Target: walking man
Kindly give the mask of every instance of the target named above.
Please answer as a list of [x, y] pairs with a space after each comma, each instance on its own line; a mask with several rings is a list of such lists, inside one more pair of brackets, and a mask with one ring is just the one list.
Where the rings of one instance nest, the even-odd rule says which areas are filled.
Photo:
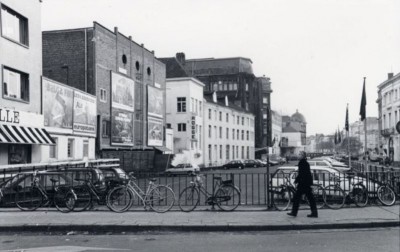
[[296, 178], [294, 183], [297, 184], [297, 190], [293, 198], [293, 207], [291, 212], [286, 214], [291, 216], [296, 217], [298, 211], [300, 200], [303, 194], [305, 194], [310, 204], [311, 212], [307, 217], [316, 218], [318, 217], [318, 214], [315, 199], [312, 193], [311, 185], [313, 184], [313, 180], [311, 172], [309, 163], [307, 161], [305, 151], [300, 151], [299, 156], [300, 160], [298, 164], [298, 175]]

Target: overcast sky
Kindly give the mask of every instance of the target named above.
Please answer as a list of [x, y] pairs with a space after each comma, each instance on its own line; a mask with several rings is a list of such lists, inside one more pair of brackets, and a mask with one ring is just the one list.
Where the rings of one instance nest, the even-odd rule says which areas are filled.
[[116, 25], [120, 32], [133, 38], [137, 43], [142, 43], [150, 50], [154, 50], [157, 57], [172, 57], [177, 52], [185, 52], [186, 58], [225, 57], [241, 56], [251, 58], [253, 62], [253, 70], [257, 76], [266, 75], [272, 79], [272, 108], [285, 115], [291, 115], [298, 109], [307, 119], [307, 135], [318, 133], [331, 134], [339, 127], [344, 128], [346, 104], [349, 103], [350, 122], [358, 120], [363, 80], [366, 76], [367, 108], [367, 116], [377, 116], [377, 85], [386, 80], [389, 72], [400, 73], [400, 0], [394, 0], [200, 0], [42, 0], [42, 30], [47, 30], [89, 27], [96, 21], [112, 30]]

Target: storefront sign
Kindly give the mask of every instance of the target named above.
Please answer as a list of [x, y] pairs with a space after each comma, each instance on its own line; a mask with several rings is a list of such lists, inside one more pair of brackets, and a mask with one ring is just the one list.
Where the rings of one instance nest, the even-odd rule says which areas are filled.
[[43, 94], [42, 98], [44, 121], [44, 125], [47, 127], [54, 127], [59, 128], [72, 129], [73, 93], [73, 89], [62, 85], [55, 82], [51, 80], [43, 78], [42, 83], [42, 88]]
[[112, 114], [111, 138], [111, 144], [113, 145], [126, 146], [133, 146], [133, 113], [115, 109], [113, 109]]
[[19, 124], [20, 120], [19, 119], [19, 112], [17, 111], [12, 110], [8, 109], [4, 109], [0, 108], [0, 122], [12, 123]]
[[96, 116], [97, 112], [96, 107], [96, 97], [87, 94], [76, 90], [74, 92], [74, 99], [73, 128], [74, 132], [80, 132], [92, 134], [96, 134]]
[[151, 86], [147, 86], [148, 88], [148, 115], [155, 117], [158, 117], [163, 118], [163, 108], [164, 110], [163, 101], [163, 92], [162, 90]]
[[43, 127], [43, 115], [24, 111], [20, 111], [16, 110], [10, 108], [0, 107], [0, 124], [15, 125], [31, 127], [35, 127], [39, 128]]
[[193, 116], [191, 118], [191, 136], [192, 140], [195, 140], [196, 138], [196, 118], [197, 117]]
[[112, 92], [112, 106], [113, 108], [122, 109], [127, 111], [134, 112], [134, 82], [133, 80], [113, 72], [111, 72]]
[[161, 119], [156, 118], [148, 117], [148, 146], [163, 146], [163, 120]]

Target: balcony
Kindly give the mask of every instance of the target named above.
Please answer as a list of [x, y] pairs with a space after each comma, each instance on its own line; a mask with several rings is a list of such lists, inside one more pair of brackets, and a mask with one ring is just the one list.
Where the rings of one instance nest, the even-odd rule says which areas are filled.
[[395, 130], [392, 126], [391, 128], [388, 128], [381, 130], [381, 135], [385, 137], [388, 137], [394, 134], [395, 134]]

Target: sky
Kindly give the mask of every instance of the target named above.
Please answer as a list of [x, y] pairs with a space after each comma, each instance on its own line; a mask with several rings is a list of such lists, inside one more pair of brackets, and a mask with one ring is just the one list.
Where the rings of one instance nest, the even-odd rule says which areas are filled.
[[394, 0], [200, 0], [42, 0], [42, 31], [89, 27], [96, 21], [112, 30], [117, 26], [119, 31], [150, 50], [154, 50], [157, 57], [173, 57], [178, 52], [184, 52], [187, 59], [198, 58], [246, 57], [252, 59], [255, 76], [268, 76], [272, 83], [271, 108], [285, 115], [292, 115], [297, 110], [304, 115], [307, 121], [307, 136], [317, 133], [332, 134], [338, 128], [344, 128], [346, 105], [349, 104], [349, 122], [358, 121], [363, 81], [366, 76], [367, 116], [378, 116], [377, 97], [377, 86], [386, 80], [389, 72], [400, 73], [400, 0]]

